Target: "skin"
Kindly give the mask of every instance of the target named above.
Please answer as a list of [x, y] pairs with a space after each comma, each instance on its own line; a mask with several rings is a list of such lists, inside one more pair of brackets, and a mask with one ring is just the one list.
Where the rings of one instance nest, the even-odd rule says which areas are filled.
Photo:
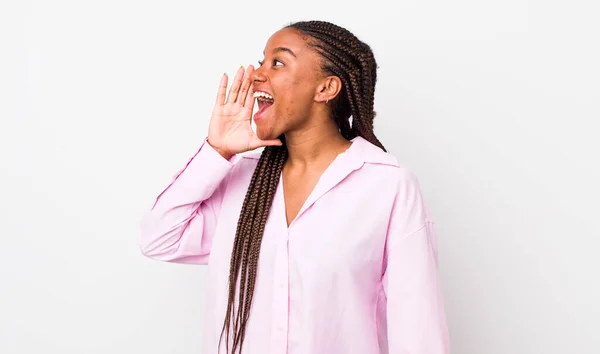
[[[222, 78], [210, 125], [208, 142], [225, 158], [230, 158], [233, 154], [255, 149], [262, 146], [279, 145], [278, 137], [284, 133], [288, 150], [288, 158], [283, 168], [282, 174], [288, 226], [292, 223], [322, 174], [338, 155], [348, 149], [352, 143], [342, 136], [335, 122], [331, 117], [331, 103], [343, 88], [339, 77], [327, 75], [321, 68], [323, 57], [308, 43], [310, 39], [294, 29], [286, 28], [277, 32], [270, 37], [264, 50], [264, 57], [260, 66], [255, 69], [251, 64], [245, 71], [242, 67], [237, 72], [228, 95], [226, 98], [227, 76]], [[251, 97], [255, 91], [263, 91], [273, 95], [274, 102], [263, 118], [255, 119], [256, 133], [250, 128], [250, 118], [256, 100]]]
[[[261, 65], [251, 75], [254, 91], [266, 91], [272, 94], [275, 100], [273, 106], [269, 108], [265, 117], [256, 121], [257, 134], [260, 139], [276, 139], [280, 134], [285, 134], [289, 154], [288, 165], [297, 167], [313, 164], [332, 152], [336, 155], [349, 147], [350, 143], [342, 137], [336, 124], [330, 116], [330, 103], [340, 92], [342, 85], [338, 77], [325, 75], [321, 68], [322, 57], [309, 45], [306, 38], [296, 30], [287, 28], [276, 32], [268, 41], [264, 51], [265, 55]], [[281, 48], [289, 49], [292, 53]]]
[[264, 52], [265, 56], [261, 66], [252, 74], [253, 91], [268, 91], [274, 98], [274, 104], [269, 108], [265, 117], [256, 121], [258, 137], [262, 139], [275, 139], [281, 134], [285, 134], [289, 155], [282, 172], [288, 226], [292, 223], [322, 174], [338, 154], [348, 149], [351, 143], [342, 137], [336, 124], [330, 115], [330, 103], [340, 92], [342, 85], [338, 77], [325, 75], [321, 68], [322, 57], [308, 43], [306, 38], [295, 29], [283, 29], [274, 34], [268, 41]]

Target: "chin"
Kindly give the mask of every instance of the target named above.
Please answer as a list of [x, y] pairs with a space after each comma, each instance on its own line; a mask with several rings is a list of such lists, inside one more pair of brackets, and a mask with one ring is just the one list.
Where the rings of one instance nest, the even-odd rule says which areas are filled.
[[259, 127], [257, 127], [256, 132], [257, 137], [262, 140], [268, 140], [277, 139], [279, 135], [275, 133], [274, 133], [272, 129], [262, 129]]
[[269, 140], [278, 139], [283, 133], [280, 127], [275, 126], [270, 119], [262, 119], [256, 123], [256, 134], [259, 139], [264, 140]]

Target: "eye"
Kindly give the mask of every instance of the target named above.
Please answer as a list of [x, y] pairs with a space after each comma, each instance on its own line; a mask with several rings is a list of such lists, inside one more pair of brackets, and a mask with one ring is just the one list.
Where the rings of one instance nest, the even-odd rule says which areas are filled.
[[[272, 64], [272, 66], [278, 67], [276, 66], [282, 66], [284, 65], [283, 62], [280, 61], [276, 59], [273, 59]], [[264, 63], [264, 61], [260, 60], [258, 61], [259, 67], [263, 65]]]

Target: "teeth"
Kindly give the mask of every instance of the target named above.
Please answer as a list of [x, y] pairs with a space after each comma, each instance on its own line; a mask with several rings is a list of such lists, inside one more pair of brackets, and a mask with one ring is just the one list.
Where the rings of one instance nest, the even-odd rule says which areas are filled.
[[273, 97], [265, 92], [258, 91], [254, 93], [253, 97], [255, 98], [259, 98], [259, 97], [263, 98], [267, 98], [268, 99], [273, 100]]

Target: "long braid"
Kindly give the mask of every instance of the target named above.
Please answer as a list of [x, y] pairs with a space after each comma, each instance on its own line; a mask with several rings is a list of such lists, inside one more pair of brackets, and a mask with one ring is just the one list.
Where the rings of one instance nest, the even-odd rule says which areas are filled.
[[[375, 135], [373, 123], [375, 115], [374, 109], [374, 99], [377, 64], [371, 48], [346, 29], [328, 22], [318, 21], [308, 21], [291, 24], [287, 27], [296, 29], [313, 39], [308, 42], [319, 51], [325, 59], [322, 66], [324, 71], [339, 77], [345, 89], [339, 97], [337, 104], [334, 103], [332, 114], [345, 138], [352, 138], [358, 135], [385, 150], [382, 144]], [[352, 116], [352, 128], [348, 131], [346, 121]], [[351, 136], [345, 136], [351, 132]]]
[[[284, 136], [280, 136], [284, 146], [265, 147], [254, 172], [244, 200], [239, 218], [230, 261], [229, 294], [227, 309], [219, 344], [225, 335], [226, 349], [229, 354], [230, 333], [233, 332], [233, 346], [230, 353], [241, 353], [251, 308], [258, 268], [258, 262], [262, 238], [272, 202], [288, 153]], [[345, 29], [327, 22], [310, 21], [291, 24], [287, 28], [293, 28], [308, 36], [308, 41], [323, 57], [322, 69], [326, 73], [339, 77], [343, 87], [341, 93], [332, 101], [332, 117], [337, 124], [343, 137], [349, 140], [359, 136], [386, 150], [373, 132], [374, 109], [374, 97], [377, 65], [371, 48]], [[235, 313], [236, 293], [237, 295], [237, 312]]]
[[[254, 290], [258, 265], [258, 258], [263, 234], [270, 208], [279, 180], [284, 163], [287, 158], [287, 146], [282, 146], [265, 147], [254, 172], [242, 206], [233, 247], [230, 265], [229, 288], [229, 299], [223, 328], [221, 334], [220, 345], [224, 335], [227, 351], [229, 353], [230, 334], [233, 330], [233, 342], [232, 353], [241, 352], [245, 334], [246, 325], [250, 314], [251, 302]], [[234, 316], [234, 307], [236, 292], [238, 296], [237, 312]], [[239, 278], [239, 289], [236, 287]]]

